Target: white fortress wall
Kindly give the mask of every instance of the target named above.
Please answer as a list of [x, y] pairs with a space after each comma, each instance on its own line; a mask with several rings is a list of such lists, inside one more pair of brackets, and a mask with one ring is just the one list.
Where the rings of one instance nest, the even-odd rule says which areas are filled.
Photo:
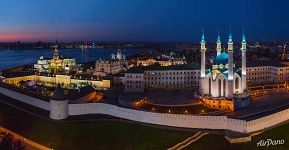
[[121, 118], [146, 123], [178, 127], [191, 128], [214, 129], [227, 129], [227, 116], [194, 116], [190, 115], [170, 114], [160, 113], [148, 112], [130, 109], [119, 107], [113, 105], [100, 103], [94, 104], [69, 104], [69, 115], [95, 114], [103, 114], [110, 115]]
[[237, 119], [228, 118], [227, 121], [227, 129], [233, 131], [241, 132], [245, 133], [247, 132], [246, 129], [246, 121]]
[[17, 100], [21, 102], [23, 102], [30, 105], [46, 110], [50, 111], [50, 106], [49, 102], [48, 102], [38, 99], [22, 94], [5, 88], [0, 87], [0, 93], [1, 93], [7, 96]]
[[[69, 104], [69, 115], [99, 114], [109, 115], [125, 119], [146, 123], [169, 126], [178, 127], [188, 128], [211, 129], [222, 129], [240, 132], [249, 133], [265, 129], [289, 120], [289, 109], [284, 110], [270, 115], [253, 120], [249, 121], [227, 118], [227, 116], [201, 116], [191, 115], [171, 114], [151, 112], [130, 109], [124, 108], [109, 104], [99, 103], [88, 103], [86, 104]], [[0, 87], [0, 93], [10, 97], [19, 101], [45, 110], [50, 110], [50, 103], [45, 101], [28, 96], [5, 88]]]
[[289, 109], [287, 109], [282, 111], [281, 111], [270, 115], [253, 120], [246, 123], [247, 128], [247, 132], [253, 132], [265, 129], [273, 126], [278, 124], [289, 120]]

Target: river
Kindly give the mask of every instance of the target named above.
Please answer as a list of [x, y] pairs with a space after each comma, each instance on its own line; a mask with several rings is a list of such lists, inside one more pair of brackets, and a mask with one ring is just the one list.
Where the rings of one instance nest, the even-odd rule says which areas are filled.
[[[8, 50], [0, 51], [0, 70], [7, 69], [22, 65], [29, 64], [33, 64], [37, 63], [37, 59], [41, 56], [43, 56], [46, 58], [51, 58], [53, 55], [53, 49], [39, 49], [35, 50]], [[79, 63], [90, 61], [94, 61], [98, 59], [107, 59], [111, 58], [111, 53], [116, 53], [116, 49], [112, 48], [93, 48], [91, 49], [59, 49], [59, 55], [65, 57], [71, 57], [76, 58], [76, 62]], [[124, 49], [126, 50], [122, 50], [122, 53], [126, 55], [126, 56], [134, 54], [141, 51], [141, 49]]]

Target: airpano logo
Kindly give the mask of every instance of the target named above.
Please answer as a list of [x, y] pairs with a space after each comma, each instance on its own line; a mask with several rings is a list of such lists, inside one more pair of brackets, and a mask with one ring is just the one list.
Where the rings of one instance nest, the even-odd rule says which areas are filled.
[[257, 143], [257, 147], [265, 147], [266, 145], [266, 147], [279, 145], [283, 145], [285, 142], [285, 140], [284, 139], [278, 140], [267, 139], [265, 140], [261, 140]]

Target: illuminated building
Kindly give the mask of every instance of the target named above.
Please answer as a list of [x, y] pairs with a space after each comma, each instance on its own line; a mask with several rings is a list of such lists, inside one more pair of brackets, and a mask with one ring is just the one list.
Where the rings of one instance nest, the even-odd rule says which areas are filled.
[[112, 59], [108, 60], [97, 60], [95, 63], [95, 69], [93, 74], [99, 76], [105, 76], [109, 74], [114, 74], [119, 73], [119, 72], [124, 70], [124, 71], [128, 69], [128, 63], [126, 59], [125, 60], [125, 55], [122, 54], [120, 50], [121, 49], [118, 49], [117, 54], [112, 54]]
[[[215, 63], [210, 68], [206, 69], [205, 66], [205, 56], [206, 48], [205, 44], [204, 33], [202, 33], [201, 48], [201, 72], [200, 93], [203, 97], [203, 101], [208, 105], [221, 109], [232, 110], [248, 106], [250, 103], [250, 94], [247, 90], [246, 79], [246, 41], [244, 33], [242, 39], [242, 49], [241, 47], [242, 55], [242, 63], [241, 68], [236, 68], [234, 63], [233, 56], [234, 49], [232, 37], [232, 33], [229, 33], [228, 47], [226, 52], [221, 53], [220, 50], [221, 44], [219, 35], [218, 34], [217, 47], [217, 55], [215, 59]], [[224, 107], [221, 105], [217, 105], [214, 103], [222, 103]]]
[[246, 78], [248, 86], [260, 85], [267, 84], [281, 83], [288, 82], [289, 80], [289, 67], [287, 63], [283, 63], [283, 62], [271, 60], [266, 60], [268, 61], [262, 61], [248, 62], [247, 68], [246, 71]]
[[76, 85], [76, 87], [80, 87], [83, 85], [90, 85], [94, 87], [95, 88], [102, 89], [106, 89], [110, 88], [111, 85], [110, 80], [106, 79], [105, 79], [91, 75], [78, 75], [80, 76], [72, 75], [57, 75], [45, 74], [41, 74], [39, 75], [32, 75], [13, 77], [9, 77], [4, 79], [3, 82], [7, 84], [14, 85], [16, 85], [20, 83], [18, 82], [25, 81], [33, 81], [40, 82], [46, 84], [60, 84], [66, 87], [70, 88], [71, 85]]
[[62, 59], [59, 58], [58, 50], [58, 46], [56, 45], [55, 44], [54, 53], [54, 54], [50, 62], [50, 64], [49, 68], [50, 72], [55, 73], [60, 73], [58, 72], [62, 71], [63, 67], [62, 66]]
[[34, 64], [34, 68], [35, 68], [37, 72], [44, 73], [53, 73], [68, 72], [72, 69], [74, 68], [75, 70], [76, 66], [76, 62], [74, 58], [67, 58], [69, 57], [64, 58], [60, 58], [58, 51], [58, 48], [56, 44], [54, 47], [54, 53], [52, 58], [51, 59], [47, 58], [45, 58], [42, 56], [37, 60], [37, 64]]
[[111, 55], [111, 59], [114, 60], [125, 60], [126, 58], [124, 54], [122, 54], [121, 49], [117, 49], [117, 53], [116, 54], [112, 53]]
[[48, 72], [50, 61], [50, 59], [46, 58], [45, 59], [42, 55], [37, 61], [37, 64], [34, 64], [34, 68], [39, 72]]
[[200, 74], [199, 65], [197, 64], [185, 64], [183, 65], [161, 66], [157, 65], [147, 66], [140, 66], [134, 67], [128, 70], [125, 74], [125, 92], [143, 92], [145, 87], [146, 88], [163, 88], [167, 89], [176, 88], [194, 88], [198, 87], [199, 83], [199, 78]]
[[151, 58], [142, 60], [144, 59], [141, 59], [137, 60], [137, 66], [148, 66], [156, 64], [159, 64], [161, 66], [166, 66], [177, 65], [186, 64], [187, 62], [186, 63], [186, 59], [185, 57], [179, 58], [170, 57], [170, 58], [155, 59]]

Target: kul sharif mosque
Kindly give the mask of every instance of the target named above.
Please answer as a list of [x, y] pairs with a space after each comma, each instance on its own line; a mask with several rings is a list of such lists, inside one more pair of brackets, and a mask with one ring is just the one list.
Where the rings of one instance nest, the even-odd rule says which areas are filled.
[[247, 89], [246, 80], [246, 40], [244, 31], [242, 37], [242, 45], [241, 49], [242, 53], [242, 65], [240, 69], [235, 67], [233, 55], [234, 51], [233, 40], [231, 32], [229, 34], [227, 50], [222, 51], [222, 45], [219, 33], [217, 39], [216, 48], [217, 54], [213, 65], [210, 66], [210, 68], [206, 68], [205, 59], [206, 61], [206, 47], [205, 36], [202, 32], [201, 45], [201, 70], [200, 91], [199, 91], [202, 96], [203, 102], [215, 108], [215, 103], [221, 103], [225, 105], [217, 105], [220, 107], [226, 107], [222, 109], [234, 110], [240, 108], [248, 106], [250, 103], [250, 93]]

